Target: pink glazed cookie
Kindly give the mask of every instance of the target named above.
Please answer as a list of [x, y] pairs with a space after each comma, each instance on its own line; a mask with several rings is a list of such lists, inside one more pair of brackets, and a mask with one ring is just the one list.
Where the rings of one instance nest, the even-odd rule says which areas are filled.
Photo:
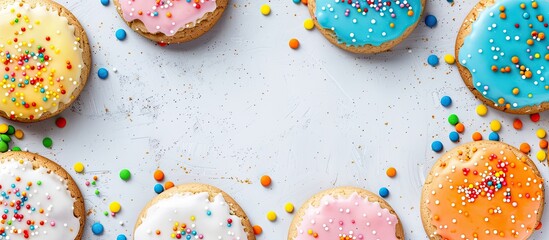
[[368, 191], [359, 188], [351, 187], [341, 187], [328, 190], [315, 195], [310, 199], [300, 208], [291, 225], [288, 236], [288, 240], [323, 240], [346, 239], [379, 240], [404, 240], [404, 233], [401, 222], [393, 209], [383, 199]]
[[208, 31], [215, 25], [222, 15], [228, 3], [228, 0], [115, 0], [118, 12], [129, 26], [144, 37], [162, 44], [180, 43], [190, 41], [199, 37]]

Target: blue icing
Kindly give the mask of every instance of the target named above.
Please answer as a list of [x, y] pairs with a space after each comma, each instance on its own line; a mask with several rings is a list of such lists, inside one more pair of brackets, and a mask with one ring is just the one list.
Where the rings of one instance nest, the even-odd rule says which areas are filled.
[[[324, 28], [334, 30], [339, 42], [351, 46], [359, 46], [370, 45], [379, 46], [386, 42], [399, 38], [406, 30], [418, 21], [422, 11], [422, 6], [420, 0], [316, 0], [316, 4], [315, 15], [319, 24]], [[410, 10], [411, 16], [407, 15]], [[393, 28], [389, 25], [393, 23]]]
[[[462, 65], [469, 69], [472, 75], [473, 85], [486, 98], [501, 106], [501, 102], [511, 109], [518, 109], [524, 107], [539, 105], [549, 101], [549, 86], [547, 81], [549, 74], [545, 66], [549, 66], [549, 61], [545, 59], [549, 57], [549, 47], [547, 40], [541, 39], [539, 33], [549, 33], [549, 28], [544, 18], [539, 21], [537, 17], [549, 12], [549, 1], [545, 0], [537, 1], [527, 0], [523, 1], [509, 0], [500, 0], [496, 4], [485, 9], [473, 24], [471, 34], [467, 36], [460, 51], [459, 58]], [[505, 19], [500, 18], [500, 6], [504, 6]], [[513, 57], [518, 57], [518, 64], [513, 63]], [[533, 8], [535, 1], [538, 8]], [[538, 35], [532, 34], [533, 31], [537, 31]], [[524, 10], [520, 7], [524, 3]], [[493, 66], [497, 67], [495, 72]], [[502, 68], [507, 70], [501, 72]]]

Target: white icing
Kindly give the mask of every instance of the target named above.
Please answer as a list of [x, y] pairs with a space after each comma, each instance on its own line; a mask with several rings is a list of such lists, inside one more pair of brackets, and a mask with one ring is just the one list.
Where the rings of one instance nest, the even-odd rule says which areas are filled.
[[[79, 218], [75, 217], [73, 213], [75, 200], [71, 195], [68, 189], [66, 180], [52, 172], [48, 174], [48, 169], [41, 167], [34, 170], [31, 163], [26, 159], [20, 159], [4, 159], [4, 163], [0, 163], [0, 212], [8, 216], [5, 222], [0, 219], [0, 232], [5, 229], [5, 236], [0, 233], [0, 239], [8, 239], [12, 240], [27, 239], [74, 239], [77, 235], [80, 229], [80, 223]], [[20, 193], [26, 192], [28, 199], [18, 212], [24, 216], [21, 222], [14, 218], [14, 212], [15, 208], [10, 206], [10, 204], [22, 199], [14, 194], [18, 188]], [[31, 220], [35, 221], [34, 230], [31, 230], [26, 220]], [[25, 238], [23, 234], [24, 229], [28, 231], [29, 238]], [[12, 221], [11, 225], [7, 224], [8, 219]], [[31, 206], [31, 210], [26, 208], [27, 204]], [[16, 181], [16, 177], [20, 177], [20, 182]], [[40, 221], [44, 221], [44, 225], [39, 225]], [[33, 183], [30, 187], [26, 184]], [[15, 184], [15, 188], [12, 188], [12, 184]], [[40, 213], [40, 209], [43, 209], [43, 213]], [[37, 183], [41, 181], [40, 185]]]
[[[197, 234], [193, 235], [191, 239], [200, 239], [200, 235], [206, 240], [213, 240], [217, 239], [224, 240], [243, 240], [247, 239], [247, 235], [239, 217], [231, 214], [229, 206], [221, 194], [216, 195], [211, 203], [209, 200], [209, 192], [196, 193], [198, 194], [186, 193], [179, 193], [168, 198], [159, 201], [147, 209], [146, 217], [142, 218], [142, 222], [135, 231], [134, 240], [170, 239], [175, 232], [173, 229], [176, 222], [180, 226], [184, 223], [189, 228], [196, 230]], [[228, 219], [232, 219], [232, 223], [228, 227]], [[160, 235], [156, 235], [157, 230], [160, 230]], [[187, 239], [185, 234], [180, 239]], [[209, 209], [212, 215], [207, 215]], [[181, 227], [177, 229], [179, 233], [181, 231]], [[194, 215], [194, 221], [191, 219]]]

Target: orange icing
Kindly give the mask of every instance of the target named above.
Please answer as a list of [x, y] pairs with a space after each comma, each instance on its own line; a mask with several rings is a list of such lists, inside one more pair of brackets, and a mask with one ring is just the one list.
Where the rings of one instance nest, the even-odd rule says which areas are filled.
[[435, 235], [439, 235], [444, 239], [527, 239], [538, 225], [538, 211], [543, 203], [543, 179], [537, 176], [533, 169], [527, 165], [525, 158], [520, 158], [505, 145], [495, 145], [480, 149], [471, 148], [470, 160], [462, 151], [457, 151], [448, 158], [438, 162], [432, 171], [432, 182], [426, 186], [425, 203], [430, 212], [431, 223], [437, 228]]

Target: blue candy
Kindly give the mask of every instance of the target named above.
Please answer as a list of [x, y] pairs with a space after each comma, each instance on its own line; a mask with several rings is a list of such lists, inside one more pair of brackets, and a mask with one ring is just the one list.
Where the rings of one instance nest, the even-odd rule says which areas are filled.
[[447, 107], [451, 105], [452, 103], [452, 99], [448, 96], [443, 96], [440, 101], [441, 105], [445, 107]]
[[459, 140], [459, 134], [457, 132], [453, 131], [454, 132], [450, 132], [449, 137], [449, 139], [453, 142], [458, 142]]
[[431, 147], [433, 151], [438, 152], [442, 151], [443, 147], [443, 144], [439, 141], [434, 141], [433, 143], [432, 141]]
[[121, 41], [126, 39], [126, 37], [127, 35], [125, 30], [123, 29], [118, 29], [115, 34], [116, 38]]
[[489, 140], [494, 141], [499, 141], [500, 138], [498, 133], [494, 132], [491, 132], [489, 135]]
[[300, 0], [294, 0], [292, 1], [296, 4], [298, 4], [302, 1]]
[[428, 27], [432, 28], [436, 26], [438, 21], [436, 17], [432, 15], [427, 15], [425, 18], [425, 23]]
[[127, 237], [123, 234], [121, 234], [117, 236], [116, 240], [127, 240]]
[[108, 6], [110, 2], [110, 0], [101, 0], [101, 4], [104, 6]]
[[389, 195], [389, 191], [386, 187], [382, 187], [381, 189], [380, 187], [379, 194], [380, 196], [384, 198], [388, 197]]
[[97, 222], [92, 225], [92, 231], [94, 235], [101, 235], [104, 231], [104, 227], [101, 223]]
[[100, 68], [98, 71], [98, 75], [100, 79], [105, 79], [107, 78], [109, 74], [108, 70], [104, 68]]
[[439, 63], [439, 59], [438, 56], [434, 55], [430, 55], [427, 60], [428, 64], [434, 67], [435, 65], [436, 67]]
[[162, 184], [156, 184], [154, 187], [154, 191], [158, 194], [162, 193], [164, 190], [164, 186], [163, 188]]

